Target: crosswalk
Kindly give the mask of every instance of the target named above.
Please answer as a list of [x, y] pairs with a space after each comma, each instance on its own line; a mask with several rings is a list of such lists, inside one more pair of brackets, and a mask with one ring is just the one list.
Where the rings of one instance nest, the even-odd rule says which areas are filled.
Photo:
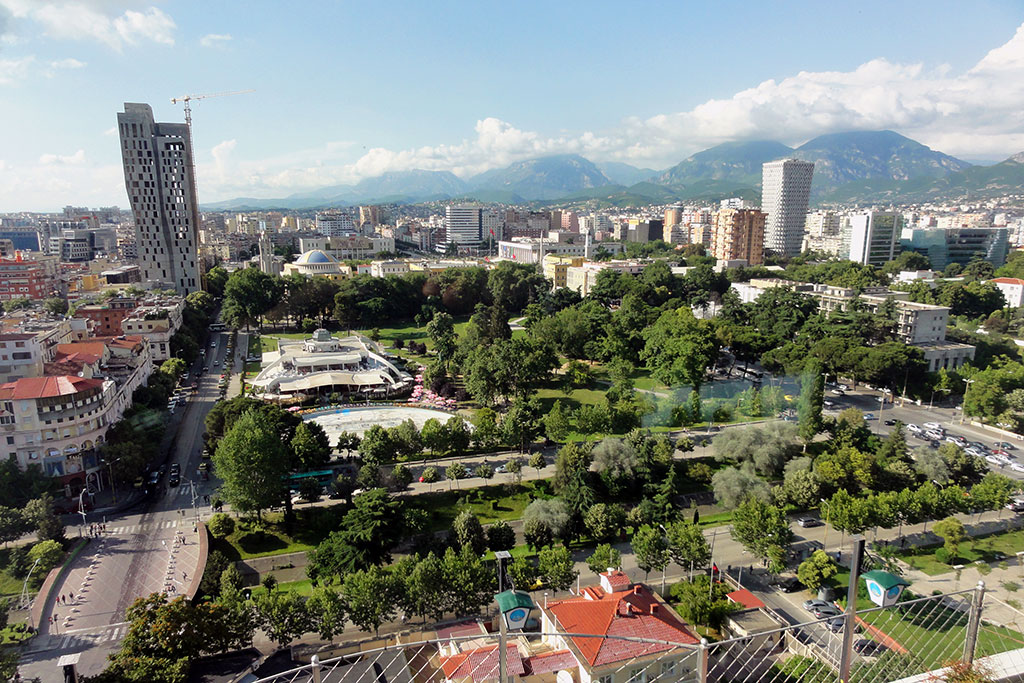
[[87, 642], [93, 645], [108, 642], [117, 642], [124, 638], [129, 627], [127, 623], [120, 623], [103, 627], [88, 629], [83, 629], [53, 636], [55, 640], [59, 638], [55, 649], [62, 650], [78, 647]]
[[141, 533], [147, 533], [159, 530], [176, 528], [179, 526], [184, 526], [184, 521], [171, 519], [159, 522], [128, 525], [114, 526], [108, 525], [107, 534], [120, 535], [125, 535]]

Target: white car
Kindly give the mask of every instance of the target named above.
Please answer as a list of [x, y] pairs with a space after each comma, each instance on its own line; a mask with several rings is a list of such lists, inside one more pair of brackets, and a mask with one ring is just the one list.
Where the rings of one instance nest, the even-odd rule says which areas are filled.
[[1010, 464], [1010, 470], [1020, 473], [1024, 473], [1024, 464], [1014, 462]]
[[934, 422], [926, 422], [922, 424], [924, 428], [933, 430], [938, 431], [944, 431], [940, 423]]
[[843, 390], [841, 389], [832, 389], [830, 393], [837, 396], [844, 396], [845, 394]]
[[845, 384], [840, 384], [839, 383], [838, 388], [843, 391], [847, 391], [849, 390], [849, 386]]
[[920, 427], [912, 423], [906, 425], [907, 431], [913, 433], [919, 433], [923, 430]]
[[[984, 458], [988, 463], [993, 465], [1000, 466], [1006, 465], [996, 456], [989, 455]], [[969, 452], [973, 449], [967, 449], [966, 453], [967, 452], [974, 456], [978, 454]]]
[[930, 429], [925, 432], [925, 435], [932, 440], [943, 440], [943, 435], [941, 431]]

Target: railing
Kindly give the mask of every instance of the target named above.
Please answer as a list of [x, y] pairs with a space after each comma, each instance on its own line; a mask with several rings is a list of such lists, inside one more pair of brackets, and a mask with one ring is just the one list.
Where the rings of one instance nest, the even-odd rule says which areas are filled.
[[[764, 681], [771, 683], [824, 683], [839, 680], [839, 671], [849, 671], [849, 682], [876, 683], [939, 680], [944, 666], [973, 667], [995, 681], [1024, 679], [1024, 614], [998, 599], [986, 598], [983, 584], [973, 589], [907, 600], [892, 606], [859, 610], [854, 618], [850, 614], [750, 633], [742, 632], [741, 618], [725, 622], [718, 641], [678, 642], [648, 638], [557, 632], [501, 634], [487, 633], [479, 623], [469, 622], [443, 637], [441, 632], [406, 632], [382, 646], [381, 642], [325, 644], [301, 666], [261, 678], [255, 683], [376, 683], [380, 681], [419, 683], [499, 680], [500, 651], [506, 652], [502, 682], [520, 680], [588, 680], [598, 683], [647, 683], [675, 681], [725, 683]], [[855, 628], [854, 638], [843, 639], [845, 628]]]

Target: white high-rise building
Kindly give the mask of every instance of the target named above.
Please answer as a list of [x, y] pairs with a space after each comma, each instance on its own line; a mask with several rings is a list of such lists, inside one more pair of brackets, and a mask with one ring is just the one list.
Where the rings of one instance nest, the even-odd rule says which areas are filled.
[[460, 248], [479, 247], [482, 239], [482, 216], [483, 210], [480, 206], [472, 205], [447, 205], [445, 219], [446, 245], [439, 246], [442, 251], [447, 245], [453, 244]]
[[900, 213], [885, 211], [869, 211], [861, 214], [851, 215], [850, 220], [851, 230], [849, 259], [865, 265], [880, 266], [895, 258], [902, 231], [903, 218]]
[[320, 234], [329, 237], [345, 237], [358, 234], [358, 228], [354, 216], [345, 212], [327, 212], [325, 213], [317, 213], [315, 217], [316, 229]]
[[800, 253], [808, 208], [814, 163], [793, 159], [763, 163], [762, 194], [762, 211], [767, 214], [765, 230], [764, 248], [780, 255], [792, 256]]
[[155, 122], [152, 109], [147, 103], [124, 103], [124, 111], [117, 114], [126, 189], [134, 217], [137, 254], [143, 280], [164, 285], [186, 295], [201, 288], [197, 254], [199, 217], [194, 198], [195, 188], [190, 134], [186, 124]]

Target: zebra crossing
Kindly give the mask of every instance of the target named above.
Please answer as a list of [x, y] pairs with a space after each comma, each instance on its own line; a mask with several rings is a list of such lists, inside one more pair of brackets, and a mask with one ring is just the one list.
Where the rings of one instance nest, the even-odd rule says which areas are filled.
[[82, 629], [51, 637], [59, 640], [55, 649], [62, 650], [78, 647], [87, 642], [93, 645], [108, 642], [117, 642], [124, 638], [127, 633], [129, 627], [128, 623], [123, 622], [96, 629]]
[[147, 523], [117, 526], [112, 526], [108, 525], [107, 534], [118, 535], [127, 535], [141, 533], [147, 533], [158, 530], [175, 528], [179, 526], [180, 520], [167, 520], [155, 523]]

